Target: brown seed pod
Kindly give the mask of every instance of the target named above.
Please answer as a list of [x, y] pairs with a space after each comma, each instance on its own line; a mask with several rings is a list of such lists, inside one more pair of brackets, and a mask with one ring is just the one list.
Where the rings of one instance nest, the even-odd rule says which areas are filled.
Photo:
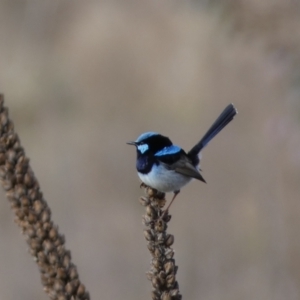
[[164, 292], [162, 295], [161, 300], [172, 300], [172, 299], [171, 295], [167, 292]]
[[174, 272], [174, 268], [175, 266], [174, 262], [170, 260], [171, 261], [167, 261], [164, 265], [164, 269], [167, 275], [168, 274], [172, 273]]
[[144, 230], [144, 236], [148, 242], [149, 241], [154, 240], [154, 238], [150, 229], [146, 230]]
[[77, 295], [80, 296], [84, 295], [85, 293], [85, 286], [82, 284], [80, 284], [77, 290]]
[[151, 294], [152, 300], [161, 300], [160, 293], [156, 290], [152, 291]]
[[165, 245], [168, 247], [170, 247], [174, 242], [174, 236], [170, 234], [169, 233], [166, 237], [165, 241]]
[[141, 205], [146, 206], [150, 203], [149, 199], [145, 197], [140, 197], [139, 201]]
[[155, 222], [155, 226], [154, 224], [155, 227], [154, 227], [157, 232], [161, 233], [165, 231], [166, 230], [166, 226], [167, 226], [165, 222], [163, 220], [159, 219], [158, 218]]

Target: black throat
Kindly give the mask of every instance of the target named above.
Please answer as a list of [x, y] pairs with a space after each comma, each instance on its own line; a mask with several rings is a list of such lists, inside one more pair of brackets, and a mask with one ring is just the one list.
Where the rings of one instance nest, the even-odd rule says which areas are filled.
[[159, 163], [157, 159], [155, 157], [155, 153], [161, 150], [166, 147], [171, 146], [172, 144], [171, 140], [167, 137], [160, 135], [153, 135], [142, 141], [143, 143], [148, 145], [148, 149], [144, 152], [142, 153], [138, 150], [138, 146], [137, 149], [137, 155], [136, 168], [138, 172], [144, 174], [148, 174], [151, 170], [154, 164], [158, 164]]

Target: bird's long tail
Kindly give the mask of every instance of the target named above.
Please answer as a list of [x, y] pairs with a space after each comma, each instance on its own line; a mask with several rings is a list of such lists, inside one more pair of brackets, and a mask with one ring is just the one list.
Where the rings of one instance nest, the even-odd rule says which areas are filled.
[[202, 149], [223, 129], [229, 122], [233, 120], [234, 117], [237, 113], [237, 111], [233, 104], [229, 104], [220, 115], [212, 125], [200, 141], [200, 142], [195, 145], [187, 154], [191, 157], [197, 156]]

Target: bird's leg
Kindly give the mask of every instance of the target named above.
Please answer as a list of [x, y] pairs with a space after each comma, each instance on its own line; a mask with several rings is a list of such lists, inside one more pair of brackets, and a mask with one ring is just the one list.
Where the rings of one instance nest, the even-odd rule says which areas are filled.
[[174, 194], [172, 199], [167, 207], [164, 211], [162, 215], [160, 216], [160, 220], [161, 220], [163, 219], [165, 215], [168, 211], [173, 202], [178, 194], [179, 194], [180, 190], [176, 191], [174, 191]]

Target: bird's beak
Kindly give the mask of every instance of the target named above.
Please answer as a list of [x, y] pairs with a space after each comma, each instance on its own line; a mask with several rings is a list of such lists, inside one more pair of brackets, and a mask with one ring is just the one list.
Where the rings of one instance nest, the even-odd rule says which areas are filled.
[[136, 146], [136, 142], [132, 141], [128, 142], [125, 144], [132, 145]]

